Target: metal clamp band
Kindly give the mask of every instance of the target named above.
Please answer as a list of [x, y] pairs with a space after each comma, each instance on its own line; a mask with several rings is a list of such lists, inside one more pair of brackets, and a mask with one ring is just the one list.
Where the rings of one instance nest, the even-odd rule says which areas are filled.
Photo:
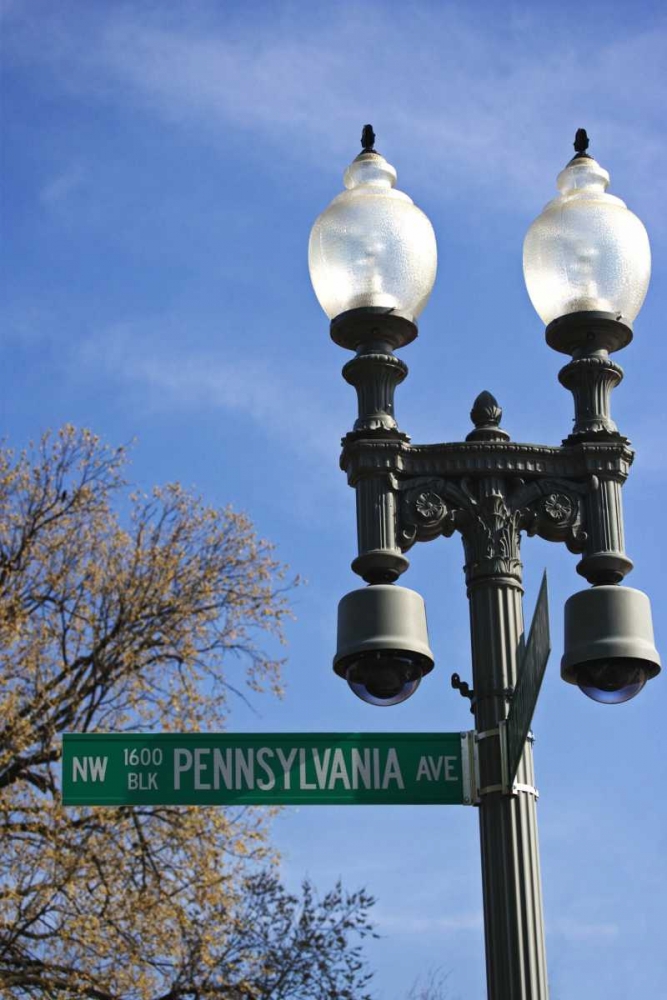
[[[473, 730], [471, 734], [473, 738], [473, 753], [472, 757], [474, 781], [472, 799], [475, 804], [479, 804], [483, 795], [497, 793], [514, 796], [520, 793], [532, 794], [536, 799], [540, 796], [538, 791], [534, 786], [524, 783], [515, 781], [510, 784], [509, 780], [507, 734], [507, 720], [501, 720], [497, 727], [479, 732]], [[499, 741], [501, 783], [479, 787], [479, 761], [478, 746], [480, 742], [491, 737], [498, 737]], [[526, 741], [528, 745], [534, 742], [534, 735], [529, 731]]]
[[504, 785], [500, 783], [486, 786], [477, 790], [478, 797], [488, 794], [500, 792], [504, 792]]
[[476, 787], [475, 778], [476, 770], [474, 757], [476, 748], [473, 739], [474, 731], [466, 731], [460, 733], [461, 741], [462, 763], [463, 797], [463, 805], [473, 805], [476, 801]]
[[534, 786], [530, 785], [524, 783], [514, 782], [511, 790], [513, 794], [521, 792], [533, 795], [536, 799], [539, 798], [539, 792]]
[[[539, 791], [533, 786], [523, 783], [515, 782], [512, 787], [511, 794], [524, 793], [533, 795], [536, 799], [539, 798]], [[483, 795], [501, 792], [506, 792], [504, 784], [499, 783], [486, 786], [477, 790], [478, 797]]]
[[479, 732], [475, 732], [475, 741], [479, 742], [484, 739], [494, 736], [500, 736], [500, 727], [495, 728]]
[[495, 688], [476, 694], [475, 701], [482, 701], [491, 698], [504, 698], [507, 702], [511, 701], [514, 691], [513, 685], [508, 687], [500, 688]]

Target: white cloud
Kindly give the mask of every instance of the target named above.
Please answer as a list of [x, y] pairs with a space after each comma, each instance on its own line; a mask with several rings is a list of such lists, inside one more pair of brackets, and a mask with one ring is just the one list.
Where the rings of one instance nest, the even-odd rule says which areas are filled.
[[620, 929], [617, 924], [601, 922], [583, 922], [579, 920], [570, 920], [566, 918], [561, 918], [554, 921], [547, 921], [547, 932], [574, 941], [612, 940], [620, 934]]
[[179, 339], [172, 320], [115, 324], [84, 341], [80, 349], [80, 360], [85, 366], [103, 369], [106, 375], [119, 380], [127, 386], [140, 388], [143, 403], [152, 409], [205, 407], [240, 413], [249, 418], [271, 437], [278, 437], [292, 450], [305, 451], [313, 458], [320, 460], [333, 472], [331, 456], [340, 439], [341, 431], [339, 424], [323, 403], [310, 388], [317, 380], [306, 367], [293, 360], [288, 368], [278, 364], [275, 358], [260, 359], [235, 353], [229, 348], [220, 353], [196, 351], [191, 348], [180, 353], [175, 345]]
[[418, 934], [437, 933], [445, 931], [473, 931], [478, 932], [483, 926], [483, 917], [481, 911], [467, 912], [436, 917], [429, 917], [412, 915], [408, 913], [390, 914], [379, 911], [374, 913], [375, 922], [380, 930], [398, 930], [406, 934]]
[[356, 147], [359, 126], [372, 119], [384, 152], [401, 149], [400, 168], [445, 201], [466, 196], [533, 209], [550, 196], [554, 166], [566, 162], [574, 129], [584, 124], [592, 134], [593, 148], [614, 172], [629, 170], [644, 200], [665, 194], [665, 146], [659, 131], [667, 90], [663, 55], [667, 38], [667, 20], [657, 17], [651, 27], [619, 32], [581, 15], [575, 35], [570, 24], [544, 11], [482, 22], [462, 4], [392, 6], [391, 19], [382, 3], [314, 5], [319, 15], [301, 17], [297, 8], [274, 11], [265, 26], [256, 18], [238, 19], [228, 8], [201, 2], [184, 15], [164, 8], [127, 5], [99, 8], [78, 19], [46, 9], [40, 32], [49, 34], [50, 46], [41, 45], [37, 23], [16, 14], [8, 48], [11, 55], [50, 67], [62, 87], [105, 101], [140, 107], [170, 125], [187, 128], [223, 146], [231, 128], [256, 145], [264, 141], [307, 166]]
[[[482, 911], [465, 912], [435, 916], [428, 916], [405, 913], [387, 913], [379, 910], [374, 914], [379, 929], [388, 931], [399, 930], [404, 933], [421, 935], [431, 933], [480, 931], [483, 927], [483, 918]], [[612, 940], [620, 934], [620, 929], [616, 923], [589, 921], [564, 917], [546, 921], [548, 934], [574, 941]]]

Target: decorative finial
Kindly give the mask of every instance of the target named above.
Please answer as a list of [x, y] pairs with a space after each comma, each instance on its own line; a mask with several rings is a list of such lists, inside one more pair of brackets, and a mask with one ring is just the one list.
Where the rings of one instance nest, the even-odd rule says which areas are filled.
[[362, 131], [361, 142], [364, 153], [371, 153], [375, 152], [374, 145], [376, 137], [371, 124], [365, 124]]
[[586, 152], [589, 146], [589, 139], [586, 130], [580, 127], [577, 131], [575, 136], [574, 147], [576, 153], [576, 157], [586, 157], [590, 158], [590, 154]]
[[491, 393], [485, 390], [478, 395], [474, 402], [470, 415], [472, 421], [476, 428], [492, 426], [498, 426], [502, 417], [502, 410], [499, 406], [497, 401]]
[[469, 441], [482, 440], [508, 440], [510, 435], [499, 427], [502, 416], [502, 410], [494, 396], [489, 391], [482, 391], [475, 400], [470, 415], [475, 428], [465, 439]]

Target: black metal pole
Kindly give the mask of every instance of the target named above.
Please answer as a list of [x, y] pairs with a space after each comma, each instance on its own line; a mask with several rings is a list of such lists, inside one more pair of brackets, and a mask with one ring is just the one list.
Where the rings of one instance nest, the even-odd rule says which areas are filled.
[[512, 576], [497, 575], [470, 579], [468, 587], [470, 614], [477, 750], [479, 759], [479, 818], [486, 954], [488, 1000], [548, 1000], [548, 988], [532, 748], [528, 741], [518, 772], [515, 795], [503, 794], [499, 725], [507, 716], [509, 693], [517, 681], [517, 655], [523, 630], [522, 593], [519, 565]]

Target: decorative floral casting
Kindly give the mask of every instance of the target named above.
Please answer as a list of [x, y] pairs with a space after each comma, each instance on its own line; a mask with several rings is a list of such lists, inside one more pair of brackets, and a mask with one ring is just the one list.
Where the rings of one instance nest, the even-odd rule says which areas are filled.
[[466, 556], [466, 575], [469, 583], [474, 579], [496, 575], [521, 579], [520, 549], [521, 533], [540, 536], [548, 540], [564, 542], [572, 552], [582, 553], [587, 536], [582, 526], [581, 498], [589, 490], [590, 484], [572, 484], [568, 492], [561, 480], [492, 482], [464, 476], [459, 478], [415, 478], [397, 486], [400, 497], [398, 516], [400, 548], [405, 552], [416, 542], [428, 541], [442, 535], [449, 536], [458, 530], [462, 535]]
[[554, 521], [558, 523], [563, 523], [568, 521], [573, 517], [574, 511], [574, 506], [571, 498], [565, 494], [559, 493], [553, 493], [546, 497], [542, 504], [542, 508], [545, 514]]
[[443, 501], [436, 493], [426, 491], [419, 494], [415, 502], [415, 509], [417, 514], [425, 521], [433, 521], [437, 520], [443, 516], [445, 512], [445, 507]]

